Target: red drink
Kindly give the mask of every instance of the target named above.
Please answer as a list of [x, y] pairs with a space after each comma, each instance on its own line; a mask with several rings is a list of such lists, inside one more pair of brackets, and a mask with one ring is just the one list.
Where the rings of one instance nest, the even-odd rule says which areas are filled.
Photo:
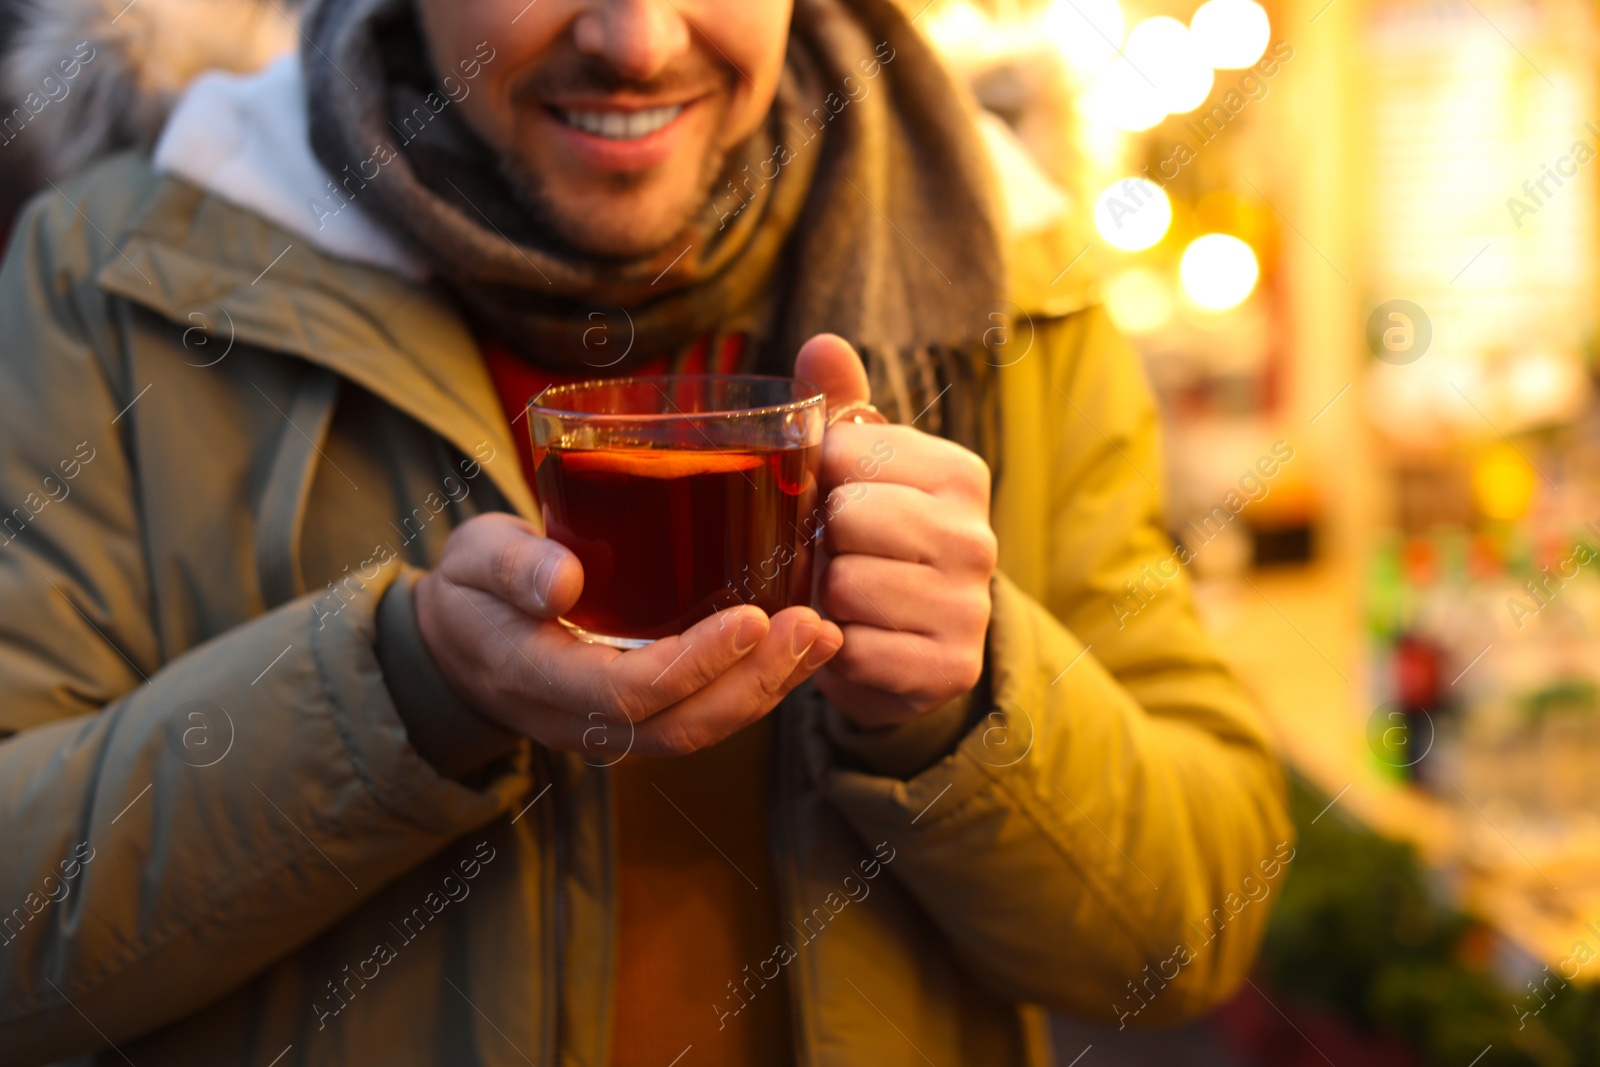
[[548, 535], [573, 551], [582, 563], [585, 579], [579, 603], [563, 618], [590, 633], [630, 639], [653, 639], [680, 633], [716, 611], [749, 602], [772, 614], [784, 608], [809, 603], [820, 444], [769, 450], [690, 450], [663, 448], [540, 449], [535, 478]]

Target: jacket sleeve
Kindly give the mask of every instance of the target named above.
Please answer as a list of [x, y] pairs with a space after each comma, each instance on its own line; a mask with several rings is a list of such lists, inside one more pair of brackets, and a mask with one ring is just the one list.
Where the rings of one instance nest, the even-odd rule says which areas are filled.
[[[951, 754], [904, 781], [887, 764], [812, 736], [811, 755], [824, 791], [867, 841], [889, 840], [897, 851], [894, 869], [974, 974], [1008, 996], [1084, 1016], [1144, 1024], [1188, 1018], [1224, 999], [1244, 980], [1263, 930], [1272, 893], [1293, 851], [1280, 774], [1257, 714], [1215, 654], [1195, 616], [1181, 566], [1161, 520], [1156, 412], [1136, 362], [1100, 308], [1061, 321], [1041, 425], [1060, 430], [1035, 446], [1036, 463], [1001, 476], [1033, 480], [1025, 491], [1049, 494], [1048, 530], [1024, 535], [1047, 538], [1048, 572], [1038, 599], [997, 575], [988, 652], [989, 696]], [[1140, 601], [1128, 596], [1128, 582], [1141, 586]]]
[[[83, 266], [102, 237], [59, 196], [35, 202], [21, 223], [0, 276], [0, 596], [0, 1026], [0, 1064], [47, 1062], [114, 1044], [193, 1012], [305, 943], [448, 842], [504, 812], [528, 780], [513, 768], [475, 789], [440, 775], [409, 744], [374, 652], [377, 604], [394, 571], [381, 574], [341, 612], [317, 614], [309, 597], [293, 601], [177, 655], [163, 648], [152, 620], [159, 599], [144, 562], [136, 466], [127, 447], [130, 419], [118, 417], [140, 390], [118, 365], [115, 320]], [[173, 502], [173, 506], [222, 506], [217, 502]]]

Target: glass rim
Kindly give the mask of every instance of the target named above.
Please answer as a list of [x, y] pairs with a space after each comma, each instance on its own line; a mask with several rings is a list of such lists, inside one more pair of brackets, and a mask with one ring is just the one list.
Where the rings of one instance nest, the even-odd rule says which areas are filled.
[[[826, 395], [820, 386], [803, 379], [773, 375], [745, 374], [667, 374], [663, 375], [636, 375], [606, 379], [594, 379], [548, 386], [525, 402], [525, 411], [556, 417], [601, 422], [637, 422], [705, 419], [722, 417], [782, 414], [825, 403]], [[568, 394], [618, 386], [675, 382], [703, 382], [708, 381], [771, 383], [785, 383], [806, 387], [814, 391], [810, 396], [777, 404], [694, 412], [683, 411], [626, 413], [620, 412], [587, 412], [552, 406], [539, 401], [552, 394]]]

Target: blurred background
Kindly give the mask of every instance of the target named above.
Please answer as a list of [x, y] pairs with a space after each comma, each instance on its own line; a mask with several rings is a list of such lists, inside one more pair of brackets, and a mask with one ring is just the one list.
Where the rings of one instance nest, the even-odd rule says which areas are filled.
[[[1258, 972], [1236, 999], [1201, 1024], [1156, 1034], [1058, 1022], [1061, 1064], [1380, 1065], [1600, 1064], [1600, 563], [1600, 422], [1594, 404], [1600, 126], [1597, 8], [1582, 0], [936, 0], [906, 6], [991, 115], [1009, 150], [1026, 153], [1040, 174], [1022, 211], [1065, 215], [1084, 236], [1062, 271], [1095, 271], [1109, 312], [1139, 350], [1165, 415], [1170, 529], [1209, 626], [1267, 714], [1290, 771], [1299, 837]], [[14, 144], [0, 158], [0, 234], [36, 180]], [[14, 1], [0, 0], [1, 38]]]
[[1093, 229], [1086, 241], [1109, 312], [1138, 348], [1165, 413], [1169, 523], [1209, 625], [1267, 713], [1293, 775], [1300, 846], [1280, 894], [1264, 957], [1251, 984], [1212, 1020], [1178, 1033], [1145, 1035], [1060, 1024], [1062, 1061], [1191, 1064], [1600, 1064], [1600, 619], [1600, 428], [1594, 405], [1599, 124], [1596, 6], [1583, 0], [993, 0], [935, 0], [917, 21]]

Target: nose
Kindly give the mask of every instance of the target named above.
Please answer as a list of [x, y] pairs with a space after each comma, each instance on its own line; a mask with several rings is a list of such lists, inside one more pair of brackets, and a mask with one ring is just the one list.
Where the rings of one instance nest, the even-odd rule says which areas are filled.
[[574, 24], [574, 40], [579, 51], [602, 58], [624, 76], [643, 81], [657, 76], [690, 47], [692, 30], [686, 19], [671, 0], [602, 0], [580, 16]]

